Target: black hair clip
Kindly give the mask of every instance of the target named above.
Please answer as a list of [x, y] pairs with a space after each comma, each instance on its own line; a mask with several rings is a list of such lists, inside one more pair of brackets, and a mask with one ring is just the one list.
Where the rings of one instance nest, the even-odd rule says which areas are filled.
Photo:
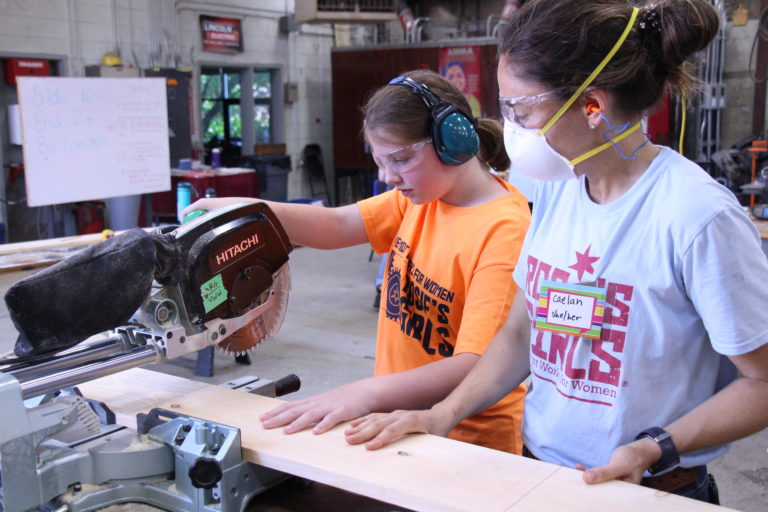
[[661, 18], [657, 4], [651, 4], [644, 9], [640, 15], [638, 26], [640, 30], [661, 32]]

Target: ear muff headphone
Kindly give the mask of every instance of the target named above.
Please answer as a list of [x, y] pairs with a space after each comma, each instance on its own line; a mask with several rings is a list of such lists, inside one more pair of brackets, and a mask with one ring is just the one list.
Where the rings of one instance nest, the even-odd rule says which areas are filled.
[[425, 85], [405, 76], [400, 76], [390, 81], [389, 85], [402, 85], [409, 88], [425, 102], [431, 118], [431, 130], [434, 147], [440, 160], [447, 165], [459, 165], [466, 162], [476, 155], [479, 149], [479, 138], [473, 122], [470, 118], [454, 105], [441, 99]]

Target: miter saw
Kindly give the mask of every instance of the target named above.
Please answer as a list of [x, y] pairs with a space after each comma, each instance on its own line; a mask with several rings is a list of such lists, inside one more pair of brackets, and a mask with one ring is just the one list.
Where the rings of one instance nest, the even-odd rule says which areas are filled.
[[[71, 512], [91, 510], [126, 501], [140, 501], [171, 510], [241, 510], [252, 496], [285, 476], [240, 460], [239, 430], [194, 418], [178, 417], [167, 411], [155, 411], [139, 421], [138, 433], [115, 425], [107, 405], [90, 403], [71, 386], [132, 367], [173, 359], [213, 345], [228, 352], [243, 354], [277, 331], [284, 316], [290, 284], [288, 255], [292, 248], [284, 229], [265, 203], [236, 205], [212, 212], [183, 225], [162, 228], [152, 232], [136, 229], [99, 243], [12, 286], [5, 295], [10, 317], [20, 333], [11, 359], [0, 359], [0, 407], [4, 411], [0, 431], [0, 511], [13, 512], [39, 507]], [[288, 376], [288, 390], [299, 383], [295, 376]]]

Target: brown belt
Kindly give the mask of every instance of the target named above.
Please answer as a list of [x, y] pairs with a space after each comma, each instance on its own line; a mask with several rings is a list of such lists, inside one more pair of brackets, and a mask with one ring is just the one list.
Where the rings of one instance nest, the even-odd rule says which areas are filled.
[[689, 468], [680, 467], [667, 473], [653, 477], [646, 477], [641, 480], [640, 485], [667, 492], [674, 492], [685, 486], [693, 484], [698, 480], [701, 470], [701, 466]]

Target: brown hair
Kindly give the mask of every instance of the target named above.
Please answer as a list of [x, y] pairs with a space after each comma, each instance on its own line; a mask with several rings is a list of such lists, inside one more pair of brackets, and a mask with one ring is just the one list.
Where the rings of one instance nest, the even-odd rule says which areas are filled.
[[[499, 55], [503, 56], [521, 72], [521, 77], [555, 89], [564, 100], [573, 94], [616, 43], [630, 19], [634, 4], [628, 0], [529, 0], [505, 26], [500, 37]], [[636, 113], [648, 110], [655, 106], [666, 92], [689, 95], [698, 85], [689, 69], [688, 58], [708, 45], [716, 34], [719, 24], [718, 11], [705, 0], [659, 0], [654, 4], [643, 5], [627, 38], [612, 59], [591, 84], [596, 87], [613, 91], [620, 110]]]
[[[431, 137], [430, 115], [422, 99], [407, 87], [396, 85], [387, 85], [375, 91], [367, 101], [362, 110], [364, 119], [363, 131], [382, 127], [405, 142], [415, 142]], [[497, 121], [489, 119], [478, 119], [475, 123], [480, 142], [479, 159], [496, 170], [506, 170], [510, 163], [503, 144], [503, 130]], [[424, 70], [414, 70], [402, 74], [425, 85], [441, 99], [454, 105], [466, 115], [469, 119], [473, 119], [470, 106], [463, 94], [449, 81], [435, 72]]]

